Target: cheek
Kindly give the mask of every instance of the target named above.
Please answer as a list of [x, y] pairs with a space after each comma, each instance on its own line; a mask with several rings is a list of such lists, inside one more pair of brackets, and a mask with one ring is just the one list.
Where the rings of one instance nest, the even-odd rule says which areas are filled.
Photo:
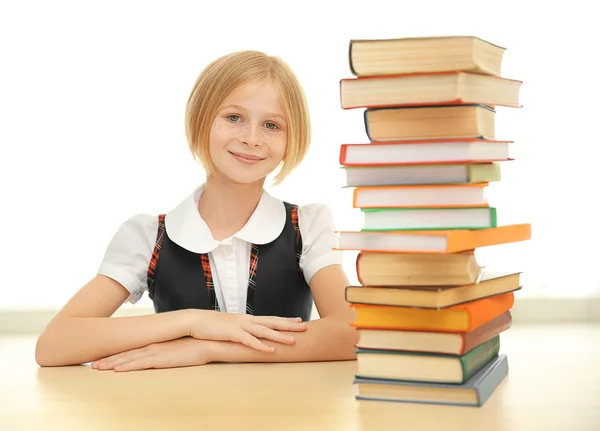
[[211, 128], [209, 136], [209, 153], [217, 152], [225, 146], [228, 142], [227, 137], [231, 135], [226, 128], [218, 124], [214, 124]]
[[275, 140], [274, 141], [271, 146], [271, 154], [273, 158], [281, 159], [284, 157], [287, 147], [287, 136], [283, 135], [282, 137], [279, 137]]

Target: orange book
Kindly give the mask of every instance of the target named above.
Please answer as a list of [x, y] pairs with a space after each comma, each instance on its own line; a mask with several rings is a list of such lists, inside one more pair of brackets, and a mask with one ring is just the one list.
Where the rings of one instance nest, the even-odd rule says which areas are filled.
[[411, 231], [338, 231], [338, 246], [334, 249], [341, 250], [355, 250], [377, 252], [404, 253], [452, 253], [473, 250], [477, 248], [529, 240], [531, 236], [531, 224], [523, 223], [474, 230], [468, 229]]
[[474, 330], [511, 309], [514, 303], [514, 292], [509, 292], [504, 294], [485, 298], [438, 310], [412, 307], [387, 306], [358, 304], [349, 304], [356, 310], [356, 320], [352, 325], [358, 329], [379, 329], [425, 331], [448, 332], [466, 332]]

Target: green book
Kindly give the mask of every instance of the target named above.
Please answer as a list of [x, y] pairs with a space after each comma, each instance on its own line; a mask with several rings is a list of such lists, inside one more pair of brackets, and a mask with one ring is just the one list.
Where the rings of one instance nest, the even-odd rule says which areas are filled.
[[498, 335], [493, 338], [481, 344], [462, 356], [446, 354], [424, 353], [409, 351], [376, 350], [364, 349], [356, 349], [357, 359], [357, 377], [363, 378], [410, 381], [461, 384], [465, 382], [499, 354], [500, 336]]
[[497, 227], [497, 210], [493, 207], [478, 207], [458, 208], [363, 208], [364, 220], [362, 231], [427, 230], [480, 229]]

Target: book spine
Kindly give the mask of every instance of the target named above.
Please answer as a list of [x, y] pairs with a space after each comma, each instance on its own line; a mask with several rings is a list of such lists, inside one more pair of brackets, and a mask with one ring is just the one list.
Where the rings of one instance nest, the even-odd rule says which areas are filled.
[[490, 216], [491, 218], [490, 223], [491, 223], [490, 227], [497, 227], [497, 210], [495, 207], [491, 207], [489, 208], [490, 212]]
[[356, 273], [358, 282], [362, 285], [364, 285], [364, 281], [361, 275], [360, 266], [360, 261], [363, 256], [363, 253], [359, 252], [357, 256], [355, 265], [356, 267]]
[[358, 76], [353, 63], [353, 54], [352, 56], [354, 41], [350, 39], [348, 50], [348, 56], [349, 68], [352, 75], [357, 76]]
[[480, 383], [475, 385], [478, 398], [478, 405], [482, 406], [507, 375], [509, 370], [507, 355], [499, 355], [496, 359], [497, 363], [492, 368], [486, 378], [481, 381]]
[[506, 311], [506, 312], [488, 322], [472, 331], [468, 332], [463, 335], [463, 349], [460, 355], [464, 355], [478, 346], [491, 339], [497, 335], [509, 329], [512, 324], [512, 317], [510, 311]]
[[463, 383], [472, 377], [478, 371], [489, 362], [498, 355], [500, 344], [500, 336], [495, 336], [495, 337], [482, 344], [460, 358], [463, 371], [463, 378], [461, 383]]
[[371, 111], [371, 109], [366, 109], [364, 112], [363, 117], [364, 125], [366, 134], [370, 142], [375, 142], [372, 137], [371, 134], [369, 123], [369, 119], [368, 118]]

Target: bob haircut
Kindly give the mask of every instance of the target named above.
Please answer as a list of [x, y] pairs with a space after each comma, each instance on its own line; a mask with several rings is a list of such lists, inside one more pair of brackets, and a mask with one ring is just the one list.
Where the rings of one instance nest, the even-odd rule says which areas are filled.
[[260, 51], [246, 50], [228, 54], [213, 61], [199, 75], [193, 87], [186, 106], [185, 117], [185, 132], [189, 147], [196, 160], [200, 162], [208, 174], [213, 173], [215, 168], [209, 154], [209, 139], [212, 123], [223, 101], [238, 86], [267, 79], [271, 79], [278, 90], [285, 113], [287, 126], [287, 144], [282, 166], [273, 183], [278, 184], [300, 164], [308, 150], [311, 138], [311, 126], [305, 93], [293, 71], [282, 59], [268, 55]]

